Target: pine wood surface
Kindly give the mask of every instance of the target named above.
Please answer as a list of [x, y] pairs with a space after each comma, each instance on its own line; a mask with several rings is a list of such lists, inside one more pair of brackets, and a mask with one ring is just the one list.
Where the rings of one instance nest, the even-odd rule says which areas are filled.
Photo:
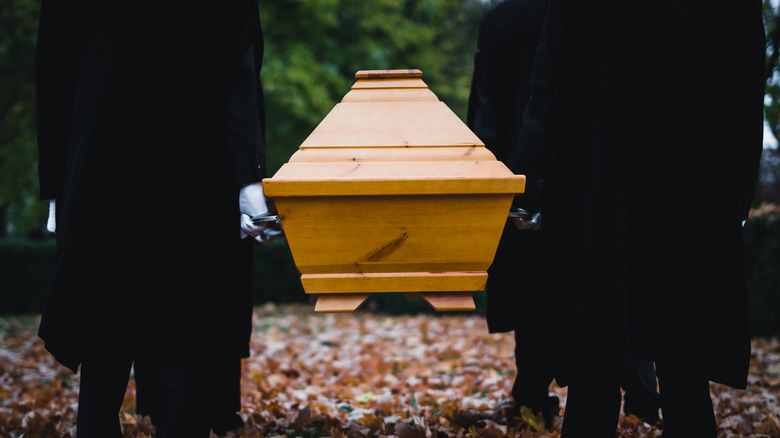
[[[471, 293], [467, 292], [444, 292], [442, 293], [430, 293], [416, 294], [415, 299], [425, 300], [427, 302], [438, 311], [473, 311], [476, 307]], [[315, 306], [315, 312], [320, 313], [351, 312], [355, 310], [367, 299], [370, 294], [324, 294], [316, 297]]]
[[418, 69], [392, 69], [390, 70], [360, 70], [356, 72], [355, 77], [357, 79], [386, 79], [409, 78], [421, 78], [423, 75], [422, 71]]
[[446, 161], [461, 160], [484, 161], [495, 161], [495, 157], [487, 148], [474, 146], [466, 148], [462, 147], [415, 147], [413, 153], [398, 153], [398, 148], [301, 148], [290, 157], [288, 163], [307, 162], [351, 162], [356, 163], [372, 161], [380, 162], [429, 161]]
[[369, 79], [357, 80], [350, 88], [351, 91], [363, 89], [395, 89], [399, 92], [403, 92], [402, 88], [422, 89], [428, 90], [426, 83], [420, 78], [387, 78], [383, 79]]
[[300, 148], [315, 147], [397, 147], [402, 148], [440, 146], [484, 146], [480, 139], [441, 101], [406, 101], [400, 102], [384, 101], [380, 102], [362, 101], [360, 102], [343, 102], [336, 105], [302, 144]]
[[399, 272], [377, 273], [347, 273], [325, 274], [303, 274], [301, 280], [304, 287], [310, 294], [341, 293], [410, 292], [440, 292], [472, 290], [476, 291], [484, 289], [487, 278], [486, 272], [461, 272]]
[[265, 194], [271, 197], [355, 195], [455, 194], [489, 194], [498, 193], [513, 194], [524, 191], [525, 176], [505, 175], [496, 175], [497, 171], [507, 170], [503, 164], [497, 161], [472, 162], [460, 161], [416, 162], [331, 162], [326, 165], [319, 163], [286, 163], [277, 173], [274, 179], [264, 184]]
[[394, 89], [353, 89], [343, 98], [342, 102], [372, 102], [383, 101], [387, 102], [420, 101], [438, 101], [437, 97], [429, 90], [424, 88], [416, 89], [415, 88], [402, 90]]
[[471, 291], [482, 291], [514, 196], [524, 190], [525, 176], [515, 175], [484, 147], [483, 143], [426, 85], [419, 70], [359, 71], [349, 92], [318, 125], [284, 166], [271, 178], [263, 180], [266, 196], [273, 199], [305, 291], [317, 296], [315, 312], [353, 311], [372, 293], [404, 292], [425, 300], [438, 310], [474, 310]]
[[367, 299], [370, 294], [365, 293], [363, 294], [337, 294], [317, 295], [315, 303], [315, 312], [351, 312], [355, 310]]
[[491, 263], [506, 219], [512, 195], [376, 196], [344, 197], [280, 197], [275, 200], [288, 243], [298, 270], [303, 274], [393, 272], [484, 272]]

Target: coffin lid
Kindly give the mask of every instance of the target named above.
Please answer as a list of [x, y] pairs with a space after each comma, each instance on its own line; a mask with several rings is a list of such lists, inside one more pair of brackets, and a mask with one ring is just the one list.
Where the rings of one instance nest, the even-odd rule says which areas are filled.
[[480, 140], [423, 82], [421, 70], [380, 70], [376, 71], [358, 71], [351, 89], [312, 132], [286, 164], [272, 177], [263, 181], [266, 196], [336, 196], [342, 195], [523, 193], [526, 177], [514, 174], [489, 151]]

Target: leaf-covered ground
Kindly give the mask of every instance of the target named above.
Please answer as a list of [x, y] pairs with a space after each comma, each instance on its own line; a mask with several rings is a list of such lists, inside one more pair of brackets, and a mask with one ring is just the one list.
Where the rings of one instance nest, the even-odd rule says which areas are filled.
[[[310, 306], [294, 305], [257, 307], [251, 357], [244, 364], [242, 390], [244, 427], [236, 434], [241, 437], [291, 436], [374, 437], [395, 435], [401, 438], [446, 437], [556, 437], [560, 435], [560, 416], [549, 433], [541, 427], [540, 420], [524, 412], [506, 419], [504, 407], [514, 375], [512, 335], [487, 333], [484, 317], [451, 315], [386, 316], [363, 312], [351, 314], [314, 314]], [[0, 318], [0, 437], [75, 437], [78, 377], [54, 362], [36, 336], [37, 317]], [[755, 339], [749, 387], [745, 392], [713, 384], [711, 389], [721, 436], [780, 437], [780, 341]], [[154, 430], [147, 418], [134, 416], [134, 386], [131, 380], [121, 415], [125, 437], [152, 437]], [[660, 437], [661, 429], [621, 415], [619, 437]], [[566, 390], [552, 385], [551, 390], [559, 396], [565, 411]]]

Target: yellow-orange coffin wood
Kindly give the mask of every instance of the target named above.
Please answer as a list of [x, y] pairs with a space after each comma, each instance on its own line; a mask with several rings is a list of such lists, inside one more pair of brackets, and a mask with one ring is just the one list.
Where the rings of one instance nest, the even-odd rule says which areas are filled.
[[474, 310], [471, 292], [483, 289], [514, 195], [524, 191], [525, 177], [515, 175], [493, 156], [460, 119], [428, 89], [419, 70], [359, 71], [351, 89], [301, 145], [299, 149], [274, 176], [263, 181], [265, 193], [275, 204], [306, 293], [317, 295], [316, 312], [353, 311], [373, 292], [402, 292], [426, 299], [436, 310]]

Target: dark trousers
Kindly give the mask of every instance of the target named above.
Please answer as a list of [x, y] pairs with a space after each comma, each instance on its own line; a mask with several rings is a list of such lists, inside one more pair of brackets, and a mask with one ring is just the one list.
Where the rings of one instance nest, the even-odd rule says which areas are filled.
[[82, 362], [77, 425], [77, 438], [113, 438], [122, 436], [119, 413], [128, 383], [131, 367], [135, 365], [137, 385], [143, 386], [150, 382], [145, 380], [150, 374], [154, 374], [154, 398], [150, 401], [151, 409], [146, 414], [151, 415], [156, 428], [156, 438], [197, 437], [208, 438], [210, 434], [209, 415], [210, 400], [207, 380], [198, 369], [186, 369], [163, 364], [141, 357], [136, 357], [134, 365], [134, 354], [129, 351], [112, 351], [110, 347], [99, 350], [99, 354], [90, 355]]
[[516, 406], [524, 406], [536, 413], [542, 412], [546, 413], [551, 408], [549, 398], [549, 387], [553, 380], [553, 367], [549, 360], [550, 354], [539, 354], [545, 349], [543, 337], [515, 329], [515, 363], [517, 372], [512, 389], [512, 396]]
[[[549, 387], [554, 378], [552, 370], [552, 365], [549, 359], [550, 354], [539, 354], [544, 348], [542, 337], [532, 337], [527, 333], [515, 331], [515, 363], [517, 370], [517, 374], [513, 383], [512, 396], [516, 405], [528, 407], [535, 413], [543, 412], [546, 416], [550, 410], [557, 412], [554, 399], [549, 396]], [[624, 401], [624, 411], [626, 415], [632, 414], [652, 424], [659, 420], [660, 397], [657, 388], [656, 374], [652, 361], [636, 361], [620, 376], [619, 384], [625, 392]]]
[[626, 416], [632, 414], [650, 424], [654, 424], [659, 421], [660, 398], [657, 386], [657, 378], [655, 368], [653, 362], [649, 361], [636, 361], [631, 363], [626, 371], [621, 378], [620, 385], [624, 391], [623, 402], [623, 411]]
[[84, 359], [81, 365], [77, 426], [77, 438], [122, 438], [122, 433], [119, 418], [119, 414], [127, 387], [132, 363], [132, 353], [107, 349], [99, 354], [95, 354]]
[[[224, 358], [212, 357], [208, 366], [197, 370], [183, 371], [152, 360], [138, 360], [134, 365], [136, 384], [136, 400], [137, 414], [150, 416], [159, 432], [165, 428], [178, 430], [177, 421], [186, 421], [188, 411], [198, 415], [198, 422], [207, 421], [209, 429], [222, 425], [225, 421], [229, 421], [241, 408], [240, 390], [241, 368], [241, 359], [236, 357]], [[199, 393], [193, 394], [182, 386], [190, 380], [190, 387]]]
[[562, 429], [562, 437], [567, 438], [585, 437], [590, 438], [615, 438], [622, 397], [620, 389], [620, 379], [618, 375], [607, 375], [586, 379], [581, 379], [568, 385], [566, 405]]
[[710, 391], [709, 380], [694, 368], [672, 362], [657, 361], [656, 366], [659, 382], [664, 429], [663, 438], [689, 437], [717, 437], [717, 430]]
[[205, 363], [201, 360], [193, 361], [188, 365], [170, 363], [155, 356], [139, 358], [134, 364], [134, 369], [136, 382], [137, 410], [138, 415], [149, 415], [156, 428], [156, 437], [209, 437], [211, 428], [211, 418], [213, 406], [221, 401], [214, 397], [212, 389], [213, 381]]
[[[673, 363], [660, 361], [656, 363], [664, 428], [663, 438], [690, 437], [717, 437], [717, 432], [709, 389], [709, 381], [705, 376], [693, 369]], [[563, 423], [562, 438], [590, 437], [614, 437], [617, 429], [621, 398], [619, 376], [608, 375], [574, 382], [568, 388], [566, 409]]]

